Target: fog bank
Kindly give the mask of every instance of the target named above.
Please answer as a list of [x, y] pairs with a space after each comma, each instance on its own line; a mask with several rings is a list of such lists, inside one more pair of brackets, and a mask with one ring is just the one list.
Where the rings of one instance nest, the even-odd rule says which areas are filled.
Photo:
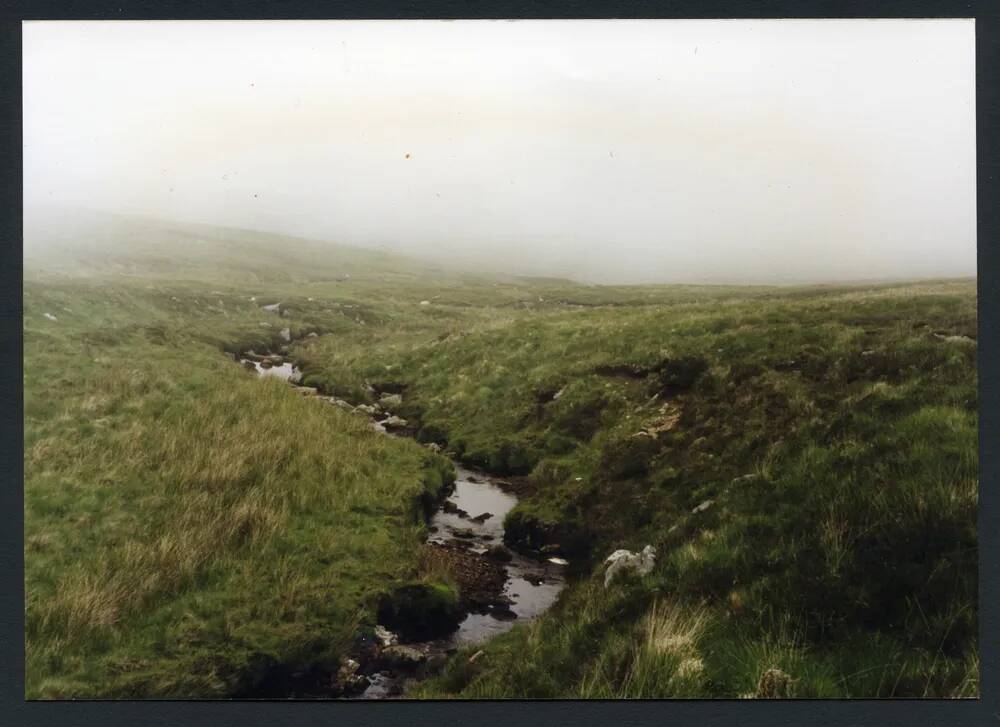
[[805, 282], [975, 274], [975, 198], [974, 23], [950, 21], [167, 22], [29, 22], [24, 24], [24, 189], [26, 205], [54, 204], [266, 230], [389, 250], [470, 267], [605, 282]]

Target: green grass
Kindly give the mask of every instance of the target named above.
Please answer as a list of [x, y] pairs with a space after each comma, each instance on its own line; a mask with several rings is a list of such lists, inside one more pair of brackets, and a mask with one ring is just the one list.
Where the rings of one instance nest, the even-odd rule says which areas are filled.
[[[977, 427], [976, 344], [977, 329], [974, 280], [796, 288], [700, 286], [588, 286], [557, 280], [465, 275], [379, 254], [235, 231], [133, 223], [62, 234], [57, 256], [29, 255], [25, 289], [25, 474], [28, 697], [224, 696], [238, 692], [263, 656], [290, 665], [340, 657], [360, 624], [372, 624], [379, 597], [402, 585], [447, 579], [420, 569], [417, 497], [441, 487], [449, 466], [412, 441], [376, 436], [361, 419], [247, 374], [222, 352], [275, 346], [284, 326], [297, 338], [289, 353], [305, 371], [304, 383], [357, 402], [372, 400], [368, 383], [405, 385], [401, 414], [463, 461], [525, 478], [521, 503], [508, 517], [507, 532], [518, 545], [559, 544], [572, 560], [571, 583], [551, 612], [490, 642], [474, 664], [459, 653], [440, 676], [415, 687], [417, 697], [968, 697], [978, 695], [977, 604]], [[659, 552], [653, 573], [603, 586], [602, 559], [617, 547], [638, 549], [651, 542]], [[289, 314], [265, 313], [260, 305], [280, 301]], [[86, 233], [103, 241], [89, 250]]]
[[[259, 381], [188, 329], [155, 292], [110, 288], [27, 286], [25, 303], [25, 485], [28, 697], [164, 696], [169, 697], [226, 697], [239, 687], [249, 665], [262, 654], [286, 664], [342, 653], [381, 591], [418, 573], [421, 527], [416, 500], [426, 490], [438, 490], [451, 465], [414, 444], [380, 437], [361, 419], [317, 400], [307, 400], [277, 381]], [[223, 339], [240, 336], [239, 326], [213, 331]], [[38, 318], [55, 309], [58, 322]]]

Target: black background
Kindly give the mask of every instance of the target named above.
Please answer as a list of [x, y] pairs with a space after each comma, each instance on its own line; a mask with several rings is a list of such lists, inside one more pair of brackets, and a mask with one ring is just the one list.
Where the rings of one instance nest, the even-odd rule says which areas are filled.
[[[0, 332], [0, 685], [0, 725], [96, 726], [101, 725], [228, 725], [281, 727], [299, 725], [498, 725], [721, 725], [881, 725], [1000, 725], [1000, 676], [997, 657], [1000, 548], [997, 487], [1000, 398], [1000, 288], [997, 276], [1000, 265], [997, 237], [998, 187], [997, 120], [1000, 113], [998, 66], [998, 21], [1000, 2], [894, 1], [871, 2], [707, 0], [620, 2], [455, 2], [451, 0], [345, 2], [244, 0], [154, 1], [129, 0], [81, 2], [50, 0], [15, 2], [0, 0]], [[977, 69], [978, 245], [980, 421], [980, 602], [981, 698], [977, 700], [883, 700], [754, 702], [735, 700], [608, 701], [370, 702], [210, 702], [182, 701], [30, 702], [24, 701], [23, 472], [21, 129], [21, 20], [40, 19], [439, 18], [756, 18], [975, 17]]]

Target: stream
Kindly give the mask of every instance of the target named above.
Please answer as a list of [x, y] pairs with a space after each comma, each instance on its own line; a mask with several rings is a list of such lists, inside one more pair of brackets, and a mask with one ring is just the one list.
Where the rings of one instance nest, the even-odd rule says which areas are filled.
[[[534, 559], [503, 547], [505, 515], [519, 502], [516, 497], [501, 486], [502, 481], [486, 473], [468, 468], [453, 460], [456, 472], [456, 482], [452, 492], [428, 520], [428, 545], [482, 556], [492, 549], [502, 549], [504, 561], [496, 564], [503, 569], [502, 608], [491, 605], [468, 612], [455, 631], [442, 638], [420, 642], [406, 642], [404, 646], [419, 650], [428, 663], [435, 660], [439, 663], [460, 648], [483, 643], [521, 623], [526, 623], [536, 618], [553, 605], [565, 584], [566, 561], [560, 558]], [[427, 670], [403, 670], [387, 668], [366, 668], [361, 664], [368, 685], [350, 696], [363, 699], [384, 699], [402, 696], [408, 682], [424, 674]], [[254, 368], [259, 376], [281, 378], [294, 386], [301, 380], [301, 373], [294, 365], [277, 356], [249, 354], [252, 358], [238, 358], [248, 369]], [[363, 414], [370, 419], [374, 429], [389, 436], [397, 436], [383, 424], [392, 414], [383, 408], [375, 415]], [[333, 405], [336, 399], [322, 396]]]

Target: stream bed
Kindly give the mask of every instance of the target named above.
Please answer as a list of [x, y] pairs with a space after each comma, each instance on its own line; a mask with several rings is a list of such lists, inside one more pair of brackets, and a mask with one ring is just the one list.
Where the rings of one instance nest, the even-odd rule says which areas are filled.
[[[504, 579], [499, 601], [471, 609], [453, 632], [442, 638], [420, 642], [406, 642], [405, 646], [419, 651], [426, 663], [440, 662], [462, 647], [481, 644], [521, 623], [526, 623], [538, 617], [554, 604], [565, 584], [566, 561], [557, 557], [537, 560], [503, 547], [505, 515], [518, 503], [517, 497], [502, 487], [502, 481], [484, 472], [473, 470], [453, 461], [456, 472], [455, 488], [428, 520], [427, 548], [437, 548], [453, 556], [486, 560], [502, 569]], [[361, 667], [367, 686], [350, 696], [363, 699], [384, 699], [402, 696], [408, 682], [425, 674], [426, 670]], [[302, 378], [299, 369], [275, 356], [275, 364], [268, 360], [268, 355], [237, 359], [249, 369], [253, 367], [260, 377], [278, 377], [294, 385]], [[392, 414], [380, 406], [376, 415], [357, 413], [368, 417], [377, 431], [393, 436], [384, 423]], [[339, 400], [323, 397], [333, 404]]]

